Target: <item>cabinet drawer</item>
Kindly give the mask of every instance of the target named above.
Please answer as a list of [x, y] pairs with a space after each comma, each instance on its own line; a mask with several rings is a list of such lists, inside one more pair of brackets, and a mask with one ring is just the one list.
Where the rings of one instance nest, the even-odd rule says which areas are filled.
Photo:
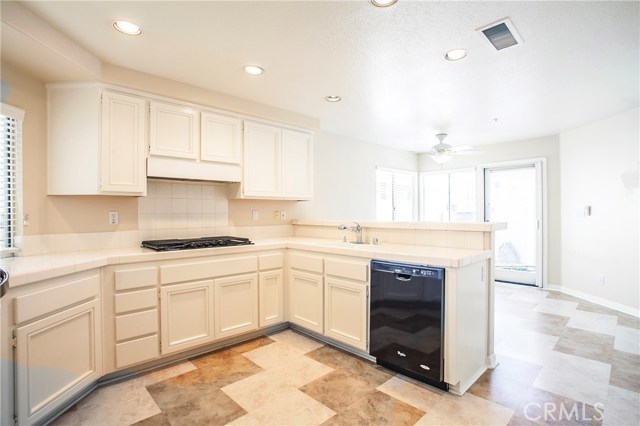
[[123, 290], [147, 287], [157, 285], [158, 280], [157, 273], [157, 268], [153, 267], [149, 268], [145, 268], [123, 271], [115, 271], [115, 290]]
[[87, 300], [97, 297], [100, 291], [100, 278], [97, 274], [89, 277], [84, 278], [59, 286], [45, 290], [22, 296], [13, 298], [14, 318], [15, 324], [19, 324], [76, 304], [81, 302]]
[[219, 276], [232, 275], [256, 272], [258, 264], [256, 255], [247, 257], [235, 258], [193, 263], [189, 263], [174, 265], [161, 266], [161, 283], [165, 284], [203, 279]]
[[369, 263], [361, 262], [350, 260], [329, 259], [331, 258], [325, 260], [325, 273], [328, 275], [360, 281], [368, 282]]
[[158, 333], [158, 317], [157, 310], [153, 308], [153, 310], [130, 314], [122, 315], [116, 317], [116, 340], [119, 341], [152, 333]]
[[284, 257], [282, 253], [274, 253], [270, 254], [264, 254], [258, 256], [259, 260], [259, 269], [262, 270], [275, 269], [279, 269], [283, 268], [284, 261]]
[[321, 257], [310, 255], [298, 253], [291, 253], [289, 258], [290, 262], [290, 267], [292, 268], [304, 270], [321, 274], [323, 273], [323, 258]]
[[115, 295], [115, 313], [118, 314], [124, 313], [132, 311], [157, 307], [157, 292], [155, 288], [150, 289]]
[[116, 344], [116, 367], [119, 368], [155, 358], [159, 355], [159, 343], [157, 334], [139, 339]]

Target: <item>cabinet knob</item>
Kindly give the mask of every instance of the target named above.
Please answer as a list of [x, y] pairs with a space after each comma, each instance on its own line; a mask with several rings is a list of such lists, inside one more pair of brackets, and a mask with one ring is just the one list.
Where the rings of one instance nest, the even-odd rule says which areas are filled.
[[421, 368], [429, 371], [430, 369], [428, 366], [421, 364], [420, 365]]
[[397, 351], [397, 354], [402, 357], [406, 357], [406, 354], [400, 351]]

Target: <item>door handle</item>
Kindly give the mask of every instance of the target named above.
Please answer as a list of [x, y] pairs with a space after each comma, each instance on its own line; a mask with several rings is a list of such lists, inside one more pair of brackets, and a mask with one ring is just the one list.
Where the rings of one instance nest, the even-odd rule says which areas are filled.
[[429, 371], [430, 371], [430, 368], [428, 366], [421, 364], [420, 365], [421, 368], [426, 370]]
[[397, 354], [402, 357], [406, 357], [406, 354], [400, 351], [397, 351]]

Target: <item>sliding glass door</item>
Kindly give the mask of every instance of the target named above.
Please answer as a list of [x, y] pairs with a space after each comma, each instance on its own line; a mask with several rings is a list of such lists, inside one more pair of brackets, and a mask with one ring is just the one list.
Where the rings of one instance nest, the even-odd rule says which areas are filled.
[[485, 210], [485, 221], [498, 222], [506, 222], [509, 229], [495, 232], [495, 280], [540, 286], [542, 281], [542, 167], [540, 161], [526, 164], [488, 168], [484, 168]]

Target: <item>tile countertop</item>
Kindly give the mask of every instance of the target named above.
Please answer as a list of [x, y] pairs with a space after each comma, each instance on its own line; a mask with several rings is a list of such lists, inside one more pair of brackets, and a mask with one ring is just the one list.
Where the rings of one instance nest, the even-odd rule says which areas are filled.
[[131, 248], [74, 252], [0, 259], [0, 266], [9, 273], [9, 288], [109, 265], [188, 258], [193, 258], [216, 255], [249, 253], [259, 251], [285, 249], [312, 251], [328, 255], [339, 255], [424, 264], [447, 267], [460, 267], [486, 259], [491, 258], [491, 251], [395, 244], [382, 244], [378, 245], [366, 244], [360, 245], [333, 240], [295, 237], [258, 240], [247, 246], [223, 247], [163, 252], [157, 252], [144, 248]]

